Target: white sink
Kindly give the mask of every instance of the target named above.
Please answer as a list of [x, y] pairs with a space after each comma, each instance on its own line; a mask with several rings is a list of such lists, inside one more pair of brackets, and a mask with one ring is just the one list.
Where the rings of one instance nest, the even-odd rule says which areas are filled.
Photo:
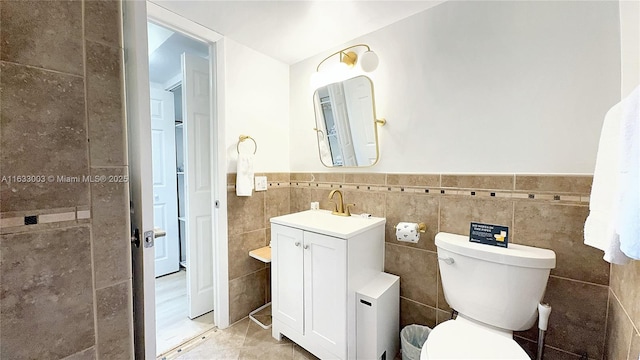
[[372, 217], [366, 218], [355, 215], [349, 217], [334, 215], [328, 210], [309, 210], [300, 212], [271, 218], [271, 223], [294, 227], [335, 237], [345, 239], [350, 238], [380, 224], [386, 222], [385, 218]]

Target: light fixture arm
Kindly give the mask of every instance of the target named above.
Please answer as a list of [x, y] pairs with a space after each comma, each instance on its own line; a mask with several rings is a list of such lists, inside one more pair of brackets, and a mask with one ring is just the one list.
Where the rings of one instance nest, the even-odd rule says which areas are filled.
[[364, 44], [358, 44], [356, 45], [350, 46], [348, 47], [331, 54], [322, 60], [318, 65], [316, 69], [316, 73], [317, 71], [318, 73], [321, 66], [325, 61], [338, 54], [341, 54], [340, 57], [341, 62], [343, 57], [341, 56], [346, 55], [345, 51], [356, 47], [366, 47], [367, 51], [371, 51], [370, 47], [368, 45]]

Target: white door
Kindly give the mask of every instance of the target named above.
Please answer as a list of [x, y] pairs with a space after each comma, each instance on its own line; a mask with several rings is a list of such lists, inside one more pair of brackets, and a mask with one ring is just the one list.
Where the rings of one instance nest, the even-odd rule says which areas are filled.
[[274, 292], [272, 295], [272, 313], [279, 321], [295, 330], [300, 334], [304, 334], [303, 329], [304, 324], [303, 317], [304, 299], [303, 290], [303, 230], [272, 224], [271, 248], [272, 258], [272, 275], [271, 279]]
[[[123, 1], [123, 26], [125, 55], [126, 105], [128, 140], [129, 178], [130, 196], [132, 208], [131, 220], [132, 230], [140, 230], [140, 247], [132, 245], [133, 279], [133, 290], [135, 358], [151, 360], [156, 358], [155, 309], [155, 248], [144, 246], [153, 244], [153, 193], [151, 127], [149, 101], [149, 80], [146, 1]], [[150, 244], [145, 240], [150, 239]]]
[[182, 53], [183, 91], [183, 106], [185, 142], [185, 166], [184, 170], [186, 186], [186, 231], [187, 247], [186, 251], [187, 275], [188, 315], [192, 319], [213, 310], [213, 239], [211, 195], [212, 175], [212, 165], [210, 129], [210, 94], [209, 61], [194, 55]]
[[310, 232], [304, 232], [304, 300], [305, 336], [315, 343], [320, 345], [342, 359], [347, 359], [346, 347], [347, 317], [347, 295], [346, 240]]
[[331, 101], [331, 107], [333, 114], [335, 125], [335, 131], [342, 151], [343, 161], [343, 166], [358, 166], [351, 132], [350, 121], [344, 91], [342, 83], [338, 83], [328, 85], [329, 94]]
[[175, 128], [174, 94], [157, 87], [150, 87], [152, 139], [153, 195], [154, 227], [165, 231], [167, 235], [155, 239], [155, 273], [156, 277], [179, 271], [179, 250], [177, 196], [176, 161]]
[[355, 150], [355, 155], [359, 165], [369, 165], [374, 163], [377, 159], [377, 144], [375, 136], [376, 132], [375, 114], [372, 106], [373, 102], [373, 94], [371, 81], [364, 76], [360, 76], [344, 81], [344, 92], [348, 110], [349, 123], [353, 137], [353, 146]]

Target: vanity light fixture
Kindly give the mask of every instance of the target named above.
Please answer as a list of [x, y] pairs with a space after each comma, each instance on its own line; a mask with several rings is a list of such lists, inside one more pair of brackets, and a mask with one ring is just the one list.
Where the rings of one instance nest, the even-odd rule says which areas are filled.
[[[354, 68], [357, 64], [360, 72], [368, 73], [374, 71], [377, 67], [379, 62], [378, 55], [370, 49], [369, 45], [363, 44], [359, 44], [347, 47], [328, 56], [319, 63], [311, 77], [311, 87], [313, 92], [318, 88], [328, 84], [342, 81], [355, 76], [350, 68]], [[336, 56], [338, 54], [339, 61], [332, 64], [325, 64], [326, 61]], [[350, 50], [359, 47], [367, 48], [360, 54]], [[324, 63], [325, 69], [322, 71], [320, 70]]]
[[[345, 64], [349, 67], [354, 67], [359, 61], [361, 69], [365, 72], [372, 72], [377, 68], [379, 61], [377, 54], [371, 50], [369, 46], [365, 44], [357, 44], [338, 51], [330, 55], [321, 61], [316, 68], [316, 72], [319, 72], [322, 64], [335, 55], [339, 55], [340, 62]], [[359, 56], [353, 51], [346, 51], [357, 47], [365, 47], [367, 50]]]

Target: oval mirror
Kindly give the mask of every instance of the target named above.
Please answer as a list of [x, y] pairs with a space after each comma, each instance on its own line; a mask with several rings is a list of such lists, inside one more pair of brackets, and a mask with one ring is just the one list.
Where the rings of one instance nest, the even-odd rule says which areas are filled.
[[364, 167], [373, 165], [379, 160], [379, 155], [373, 87], [372, 81], [367, 76], [359, 76], [321, 87], [314, 92], [314, 102], [319, 153], [321, 162], [328, 167]]

